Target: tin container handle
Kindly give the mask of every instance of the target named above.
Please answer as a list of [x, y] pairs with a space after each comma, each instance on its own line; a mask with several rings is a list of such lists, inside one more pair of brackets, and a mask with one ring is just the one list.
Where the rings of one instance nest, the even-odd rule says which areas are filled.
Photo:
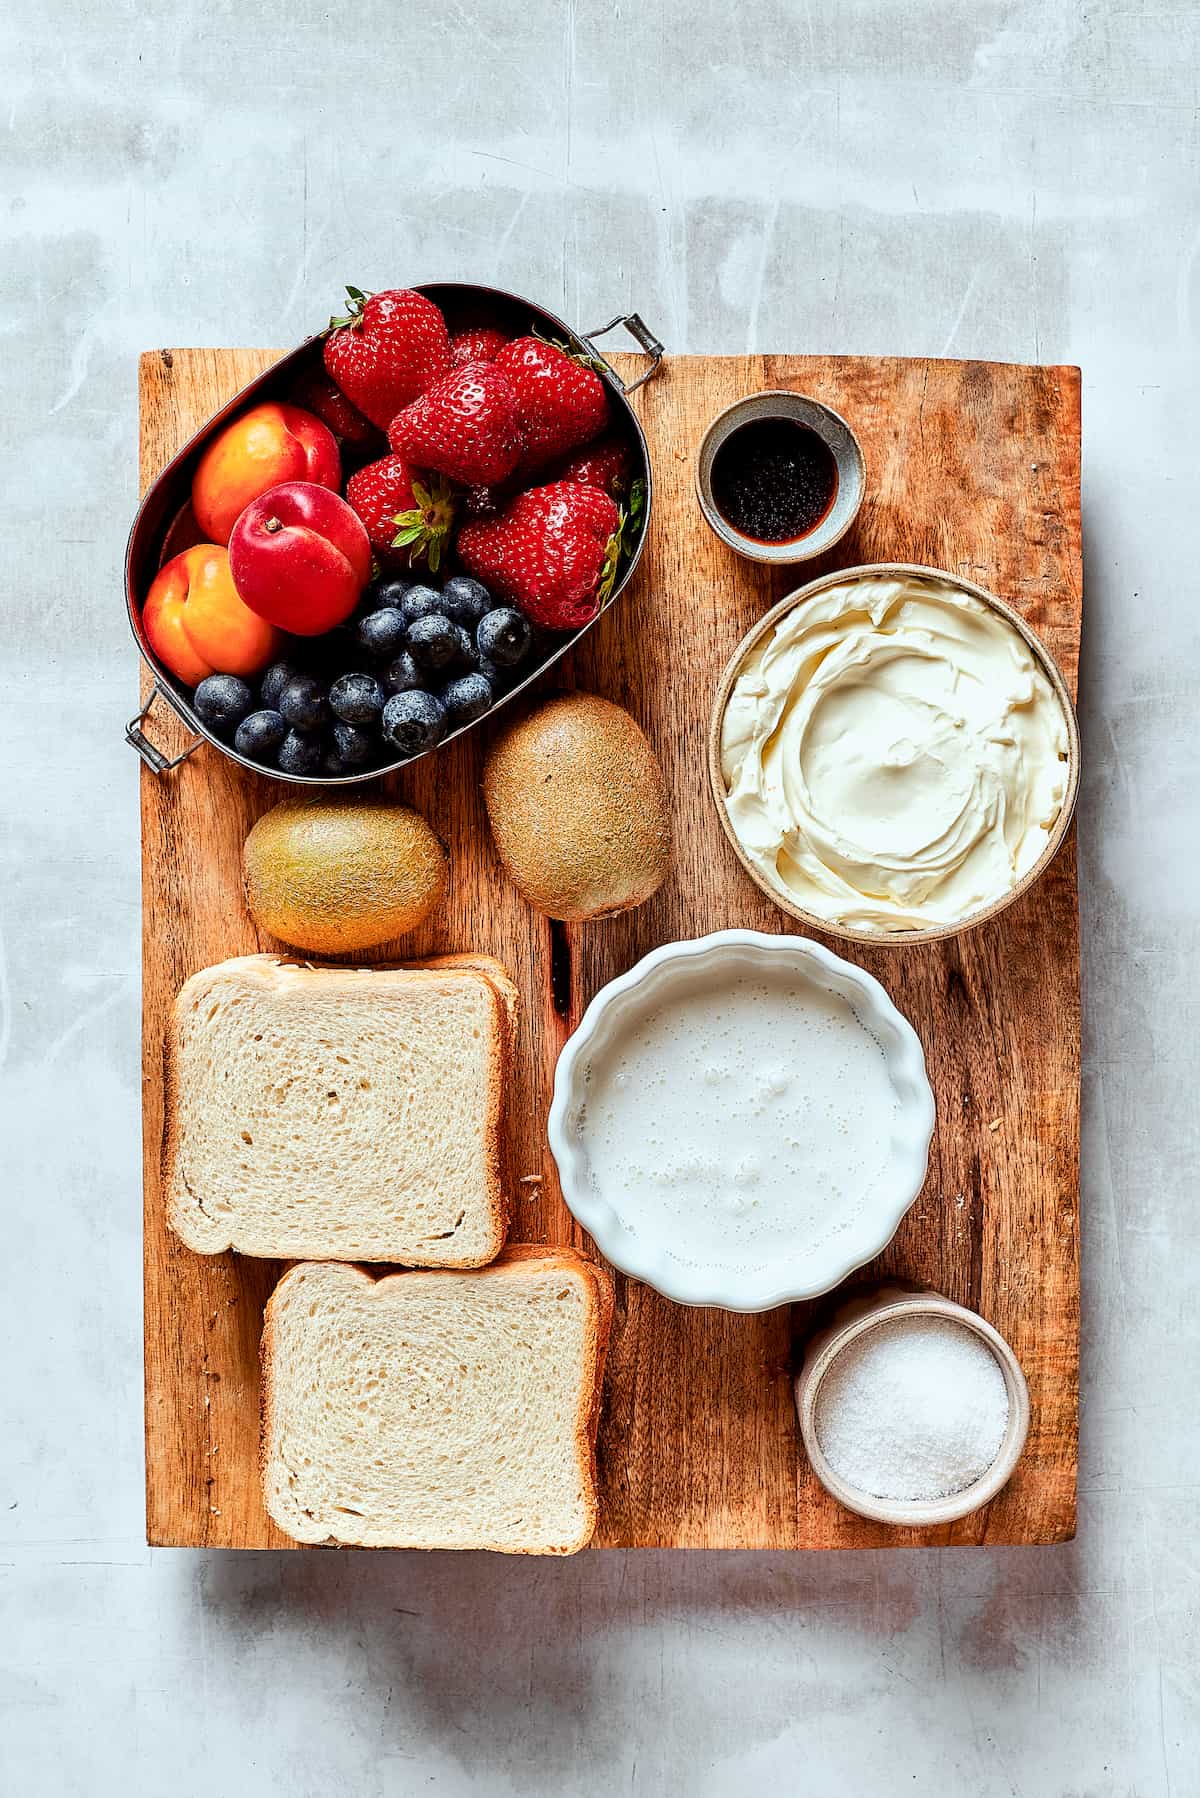
[[[617, 315], [599, 328], [580, 334], [583, 342], [608, 368], [626, 395], [631, 394], [656, 372], [664, 353], [664, 346], [635, 311], [627, 315]], [[633, 382], [626, 384], [595, 346], [594, 339], [604, 335], [622, 325], [650, 360], [649, 367]]]
[[155, 681], [145, 705], [127, 725], [125, 731], [125, 739], [137, 752], [146, 766], [156, 775], [161, 775], [177, 767], [195, 752], [203, 740], [199, 735], [195, 736], [190, 744], [177, 756], [169, 757], [147, 738], [142, 728], [156, 700], [161, 698], [170, 704], [169, 697], [159, 682]]

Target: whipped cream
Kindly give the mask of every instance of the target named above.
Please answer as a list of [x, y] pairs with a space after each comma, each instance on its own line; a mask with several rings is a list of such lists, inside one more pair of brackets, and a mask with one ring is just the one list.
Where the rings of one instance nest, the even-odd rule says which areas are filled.
[[831, 923], [883, 933], [960, 923], [1010, 892], [1042, 855], [1068, 793], [1069, 736], [1063, 704], [1022, 636], [1001, 613], [960, 587], [929, 575], [850, 579], [797, 604], [748, 655], [735, 681], [721, 724], [721, 764], [729, 819], [749, 861], [782, 896]]

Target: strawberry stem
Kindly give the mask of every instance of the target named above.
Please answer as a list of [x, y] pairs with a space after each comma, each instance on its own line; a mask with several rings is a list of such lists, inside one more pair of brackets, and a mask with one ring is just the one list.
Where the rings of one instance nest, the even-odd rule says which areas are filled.
[[392, 547], [399, 549], [408, 548], [410, 566], [424, 558], [430, 573], [436, 573], [441, 563], [443, 547], [454, 521], [455, 503], [449, 486], [442, 477], [437, 477], [427, 486], [414, 480], [411, 485], [415, 504], [413, 508], [395, 515], [392, 520], [398, 528]]
[[349, 309], [346, 315], [341, 316], [337, 315], [331, 316], [327, 330], [331, 331], [341, 329], [361, 329], [363, 312], [366, 303], [372, 295], [368, 292], [347, 284], [346, 289], [347, 300]]

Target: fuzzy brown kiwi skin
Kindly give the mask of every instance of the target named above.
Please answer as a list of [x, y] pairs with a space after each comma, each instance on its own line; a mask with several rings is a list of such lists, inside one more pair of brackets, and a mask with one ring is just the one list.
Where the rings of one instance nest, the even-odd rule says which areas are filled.
[[484, 766], [483, 789], [494, 841], [504, 869], [530, 905], [552, 918], [566, 922], [592, 921], [630, 909], [648, 900], [671, 871], [672, 849], [668, 799], [661, 769], [646, 736], [628, 712], [595, 694], [576, 692], [555, 697], [506, 728], [493, 743]]
[[373, 801], [324, 799], [284, 801], [263, 815], [248, 834], [243, 853], [243, 885], [248, 909], [257, 926], [285, 945], [319, 956], [353, 953], [385, 943], [417, 927], [445, 897], [450, 876], [444, 848], [424, 818], [410, 808]]

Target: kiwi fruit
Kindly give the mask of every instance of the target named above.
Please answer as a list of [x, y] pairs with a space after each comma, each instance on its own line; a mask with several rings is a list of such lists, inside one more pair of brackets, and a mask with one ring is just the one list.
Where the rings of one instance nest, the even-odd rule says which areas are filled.
[[447, 857], [437, 837], [422, 815], [406, 807], [362, 800], [285, 800], [257, 820], [246, 840], [242, 857], [246, 900], [255, 924], [289, 946], [319, 955], [351, 953], [373, 947], [415, 929], [443, 899], [448, 885]]
[[503, 731], [491, 747], [484, 768], [483, 791], [494, 840], [506, 872], [530, 905], [552, 918], [572, 922], [608, 916], [639, 905], [656, 891], [671, 870], [672, 850], [667, 797], [661, 769], [648, 740], [628, 711], [591, 693], [577, 692], [557, 696]]

